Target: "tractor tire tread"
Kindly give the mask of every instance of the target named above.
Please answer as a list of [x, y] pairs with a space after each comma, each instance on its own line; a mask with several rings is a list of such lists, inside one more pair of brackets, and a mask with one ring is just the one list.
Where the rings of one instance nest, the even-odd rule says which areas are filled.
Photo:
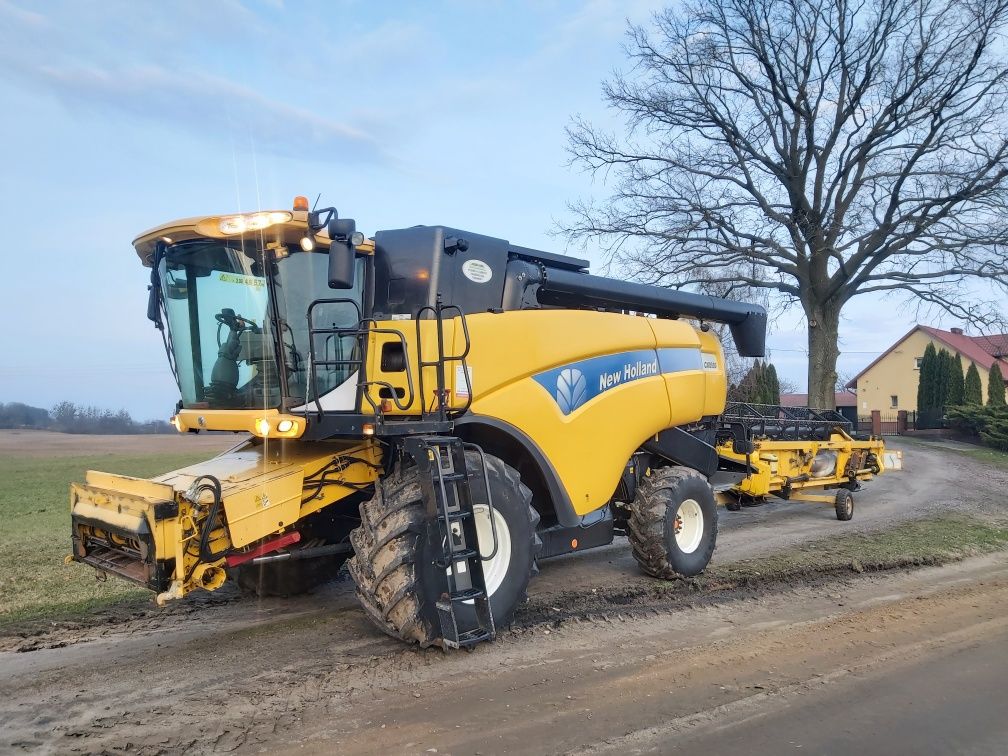
[[[696, 470], [681, 466], [670, 466], [652, 470], [651, 474], [643, 478], [638, 488], [638, 493], [630, 507], [630, 515], [628, 519], [627, 534], [633, 555], [643, 572], [656, 578], [671, 579], [682, 577], [669, 563], [665, 539], [666, 499], [660, 492], [687, 478], [698, 478], [706, 482], [706, 478]], [[713, 539], [708, 548], [713, 552]], [[713, 530], [716, 536], [716, 520]]]
[[[361, 525], [350, 534], [354, 555], [347, 562], [349, 572], [356, 586], [357, 597], [366, 614], [383, 632], [396, 639], [426, 647], [440, 644], [439, 630], [424, 618], [416, 566], [417, 553], [426, 528], [426, 512], [417, 470], [414, 466], [398, 467], [377, 485], [374, 497], [360, 505]], [[533, 538], [530, 577], [538, 572], [536, 560], [544, 547], [537, 531], [540, 515], [531, 505], [532, 493], [521, 481], [518, 471], [503, 462], [503, 475], [510, 486], [517, 487], [528, 510]], [[509, 626], [513, 620], [513, 610], [504, 616], [494, 618], [498, 630]], [[477, 469], [478, 460], [467, 451], [467, 462], [471, 469]], [[524, 590], [516, 606], [524, 602], [526, 594]]]

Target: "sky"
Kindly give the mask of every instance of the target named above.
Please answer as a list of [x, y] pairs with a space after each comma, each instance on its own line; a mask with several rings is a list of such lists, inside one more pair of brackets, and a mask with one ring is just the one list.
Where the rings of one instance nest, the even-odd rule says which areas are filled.
[[[139, 419], [168, 418], [179, 396], [158, 334], [146, 317], [148, 271], [141, 266], [130, 244], [141, 231], [175, 218], [290, 206], [294, 195], [322, 196], [320, 206], [334, 205], [369, 235], [378, 229], [440, 223], [503, 238], [522, 245], [602, 259], [595, 249], [571, 247], [556, 233], [571, 201], [607, 195], [605, 183], [568, 165], [565, 128], [575, 114], [604, 125], [618, 125], [600, 98], [602, 81], [627, 64], [623, 44], [627, 21], [644, 23], [661, 3], [636, 0], [376, 2], [190, 1], [164, 3], [106, 0], [100, 3], [0, 1], [0, 219], [6, 232], [0, 242], [5, 268], [0, 278], [0, 400], [50, 407], [61, 400], [127, 411]], [[842, 324], [840, 374], [854, 375], [914, 324], [914, 313], [889, 299], [853, 299]], [[805, 319], [794, 311], [777, 316], [768, 343], [781, 376], [804, 391], [806, 363]], [[955, 324], [934, 316], [928, 322], [945, 327]]]

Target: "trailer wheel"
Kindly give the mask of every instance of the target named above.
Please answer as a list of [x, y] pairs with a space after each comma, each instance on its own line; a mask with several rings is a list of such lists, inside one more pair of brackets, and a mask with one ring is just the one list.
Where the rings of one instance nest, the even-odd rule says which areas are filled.
[[848, 489], [842, 488], [837, 491], [835, 502], [835, 510], [837, 519], [841, 521], [850, 521], [854, 513], [854, 505], [852, 493]]
[[[442, 638], [435, 605], [445, 578], [433, 561], [441, 555], [430, 553], [426, 533], [428, 522], [417, 467], [401, 465], [376, 485], [375, 497], [361, 505], [361, 525], [350, 534], [355, 553], [347, 565], [357, 588], [357, 596], [368, 617], [382, 630], [393, 637], [425, 647], [438, 644]], [[487, 469], [494, 500], [495, 524], [498, 536], [497, 556], [483, 564], [495, 624], [498, 629], [508, 626], [518, 605], [524, 600], [529, 579], [537, 572], [535, 560], [542, 546], [536, 531], [540, 515], [530, 506], [531, 492], [520, 480], [518, 471], [487, 453]], [[494, 544], [482, 534], [490, 532], [490, 511], [478, 480], [473, 481], [472, 492], [481, 552], [488, 555]], [[456, 614], [467, 613], [472, 617], [460, 617], [460, 621], [473, 621], [476, 608], [471, 604], [456, 604]], [[478, 455], [466, 453], [470, 470], [480, 470]]]
[[654, 470], [641, 481], [631, 508], [628, 533], [634, 556], [644, 572], [655, 577], [695, 576], [702, 572], [709, 562], [715, 548], [717, 531], [717, 509], [712, 489], [705, 478], [695, 470], [678, 465]]

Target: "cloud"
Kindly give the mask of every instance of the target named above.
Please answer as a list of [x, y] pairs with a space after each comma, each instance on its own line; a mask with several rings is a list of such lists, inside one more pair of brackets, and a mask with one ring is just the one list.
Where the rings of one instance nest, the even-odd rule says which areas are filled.
[[[286, 86], [280, 98], [222, 75], [177, 65], [182, 57], [178, 48], [162, 56], [154, 49], [146, 56], [124, 43], [113, 56], [106, 53], [115, 47], [110, 43], [104, 54], [96, 54], [67, 33], [65, 18], [56, 26], [50, 18], [22, 9], [0, 0], [0, 19], [6, 19], [8, 28], [0, 37], [0, 67], [6, 80], [35, 92], [47, 93], [70, 110], [117, 113], [155, 122], [207, 138], [226, 142], [242, 150], [254, 142], [256, 149], [293, 157], [319, 156], [346, 162], [372, 164], [392, 161], [370, 130], [327, 115], [325, 110], [333, 105], [321, 98], [298, 104], [287, 99], [298, 93]], [[166, 62], [149, 63], [152, 57]]]
[[45, 89], [69, 107], [96, 110], [109, 109], [176, 126], [194, 133], [232, 139], [237, 145], [244, 145], [251, 136], [258, 147], [278, 153], [304, 157], [322, 149], [339, 159], [363, 162], [381, 162], [385, 160], [384, 152], [369, 133], [303, 108], [270, 98], [261, 93], [223, 78], [200, 73], [177, 73], [154, 65], [120, 70], [43, 65], [33, 68], [22, 68], [21, 75], [26, 82]]

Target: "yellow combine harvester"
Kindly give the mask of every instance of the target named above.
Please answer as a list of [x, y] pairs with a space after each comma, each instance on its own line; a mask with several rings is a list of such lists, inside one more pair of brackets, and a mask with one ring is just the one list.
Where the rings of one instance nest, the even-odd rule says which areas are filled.
[[[704, 570], [714, 549], [717, 527], [716, 498], [708, 480], [720, 468], [760, 477], [769, 457], [750, 449], [751, 432], [724, 420], [726, 384], [722, 349], [708, 322], [727, 323], [741, 355], [758, 356], [764, 352], [766, 312], [758, 306], [592, 276], [585, 261], [513, 245], [506, 241], [438, 226], [381, 231], [368, 239], [332, 208], [310, 212], [305, 198], [296, 198], [293, 210], [195, 218], [167, 223], [137, 237], [133, 246], [151, 272], [148, 316], [162, 333], [181, 396], [172, 422], [180, 432], [235, 431], [251, 436], [217, 458], [149, 480], [92, 472], [71, 490], [73, 559], [154, 589], [160, 602], [220, 587], [229, 576], [258, 593], [298, 593], [332, 576], [346, 561], [363, 608], [381, 629], [405, 641], [458, 647], [493, 638], [496, 628], [510, 621], [541, 558], [609, 543], [625, 532], [644, 571], [656, 576], [694, 575]], [[853, 487], [861, 471], [830, 484]]]

